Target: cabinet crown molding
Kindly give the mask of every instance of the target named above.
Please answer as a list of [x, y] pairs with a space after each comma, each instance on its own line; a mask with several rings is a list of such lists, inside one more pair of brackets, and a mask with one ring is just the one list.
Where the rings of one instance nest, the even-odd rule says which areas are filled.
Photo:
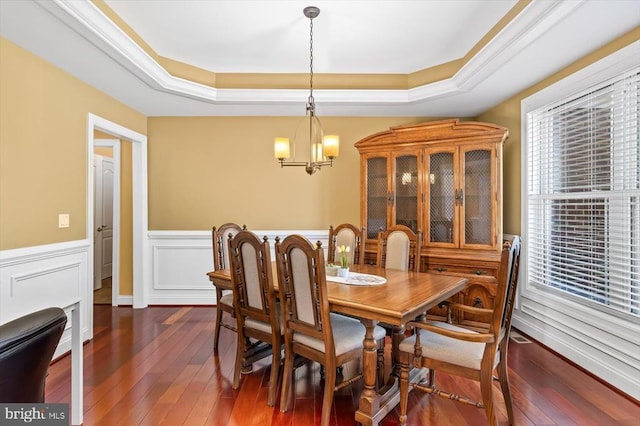
[[377, 148], [381, 146], [396, 146], [405, 145], [410, 146], [415, 143], [422, 144], [426, 142], [442, 143], [452, 141], [457, 143], [498, 142], [503, 143], [509, 136], [508, 128], [489, 123], [470, 121], [460, 121], [460, 119], [448, 119], [393, 127], [388, 130], [365, 137], [356, 143], [355, 147], [361, 152], [366, 151], [370, 148]]

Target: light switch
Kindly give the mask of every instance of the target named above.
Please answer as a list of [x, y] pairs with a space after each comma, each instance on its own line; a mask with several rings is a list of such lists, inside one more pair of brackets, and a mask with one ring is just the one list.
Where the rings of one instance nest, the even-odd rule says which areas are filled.
[[69, 214], [59, 214], [59, 228], [68, 228], [69, 226]]

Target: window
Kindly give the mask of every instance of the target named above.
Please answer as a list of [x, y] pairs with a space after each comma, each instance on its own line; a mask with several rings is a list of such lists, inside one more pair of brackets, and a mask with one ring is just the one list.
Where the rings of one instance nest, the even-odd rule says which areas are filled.
[[546, 291], [555, 292], [579, 302], [621, 314], [640, 318], [640, 66], [583, 91], [545, 105], [527, 113], [527, 221], [528, 283]]

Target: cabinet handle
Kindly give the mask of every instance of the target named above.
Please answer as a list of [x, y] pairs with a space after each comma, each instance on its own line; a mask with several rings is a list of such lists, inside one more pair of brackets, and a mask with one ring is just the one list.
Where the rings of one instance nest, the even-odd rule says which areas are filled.
[[447, 270], [447, 268], [443, 267], [440, 267], [436, 268], [436, 271], [441, 272], [443, 272]]
[[477, 270], [473, 271], [475, 273], [473, 274], [479, 275], [483, 275], [484, 273], [484, 271], [482, 270]]

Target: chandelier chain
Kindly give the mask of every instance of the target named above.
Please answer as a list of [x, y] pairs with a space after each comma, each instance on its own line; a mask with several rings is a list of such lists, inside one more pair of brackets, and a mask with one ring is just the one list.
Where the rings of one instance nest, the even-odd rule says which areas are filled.
[[315, 112], [315, 105], [313, 93], [313, 75], [314, 77], [313, 68], [313, 18], [310, 18], [310, 95], [308, 100], [309, 104], [308, 108], [311, 112]]

